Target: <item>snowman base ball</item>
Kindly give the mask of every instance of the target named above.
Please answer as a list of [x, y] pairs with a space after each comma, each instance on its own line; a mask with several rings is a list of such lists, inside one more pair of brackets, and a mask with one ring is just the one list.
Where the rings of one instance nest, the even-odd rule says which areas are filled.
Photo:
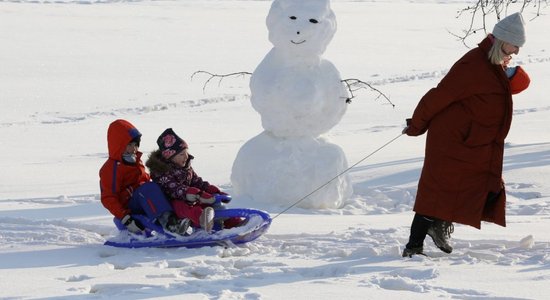
[[284, 138], [276, 137], [270, 133], [265, 131], [244, 144], [240, 150], [234, 162], [231, 177], [234, 195], [248, 197], [259, 203], [284, 206], [292, 205], [321, 186], [327, 185], [300, 202], [296, 206], [309, 209], [340, 208], [346, 199], [352, 195], [353, 189], [349, 178], [345, 173], [333, 180], [337, 175], [345, 171], [348, 165], [345, 155], [340, 147], [321, 137], [302, 137]]

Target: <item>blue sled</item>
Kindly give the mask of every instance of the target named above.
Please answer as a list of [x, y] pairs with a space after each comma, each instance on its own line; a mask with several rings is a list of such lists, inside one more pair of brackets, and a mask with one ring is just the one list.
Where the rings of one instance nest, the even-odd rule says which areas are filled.
[[222, 230], [215, 227], [213, 232], [210, 235], [201, 229], [196, 229], [190, 236], [177, 236], [164, 231], [162, 227], [152, 222], [144, 215], [133, 215], [133, 217], [139, 220], [147, 229], [144, 234], [130, 234], [120, 222], [117, 218], [115, 223], [120, 231], [119, 236], [107, 240], [104, 244], [109, 246], [127, 248], [159, 247], [162, 248], [177, 247], [196, 248], [208, 246], [229, 246], [235, 244], [241, 244], [253, 241], [263, 234], [267, 231], [272, 221], [268, 213], [259, 210], [239, 208], [240, 209], [231, 209], [217, 210], [215, 214], [215, 220], [236, 217], [244, 218], [243, 225], [236, 227]]

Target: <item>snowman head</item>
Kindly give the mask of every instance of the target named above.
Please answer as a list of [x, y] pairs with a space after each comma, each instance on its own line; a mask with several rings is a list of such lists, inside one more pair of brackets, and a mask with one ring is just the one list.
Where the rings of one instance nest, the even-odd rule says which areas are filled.
[[320, 56], [325, 50], [334, 35], [336, 31], [336, 19], [334, 14], [330, 7], [330, 0], [274, 0], [266, 20], [266, 22], [269, 32], [269, 39], [274, 47], [286, 52], [299, 56], [310, 55]]

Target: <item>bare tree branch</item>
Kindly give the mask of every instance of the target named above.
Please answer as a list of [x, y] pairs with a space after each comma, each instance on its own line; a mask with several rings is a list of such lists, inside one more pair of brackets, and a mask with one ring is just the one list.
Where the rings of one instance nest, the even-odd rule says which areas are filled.
[[211, 80], [215, 78], [219, 78], [218, 86], [220, 86], [223, 79], [227, 77], [239, 76], [252, 75], [252, 73], [243, 71], [244, 72], [237, 72], [225, 74], [214, 74], [210, 72], [201, 70], [194, 72], [191, 76], [191, 80], [193, 80], [194, 76], [198, 74], [205, 74], [209, 75], [209, 77], [205, 82], [203, 86], [203, 94], [205, 91], [206, 87]]
[[351, 78], [349, 79], [343, 79], [342, 82], [346, 84], [347, 88], [350, 93], [351, 97], [347, 98], [346, 101], [347, 103], [351, 103], [353, 98], [355, 98], [355, 96], [354, 92], [355, 92], [361, 89], [369, 89], [378, 93], [378, 94], [375, 100], [376, 100], [382, 97], [383, 98], [395, 108], [395, 104], [392, 103], [388, 96], [387, 96], [382, 92], [368, 83], [358, 79]]
[[450, 33], [458, 38], [462, 43], [468, 47], [466, 43], [467, 38], [481, 30], [486, 34], [488, 33], [487, 27], [488, 19], [491, 15], [495, 16], [497, 21], [507, 14], [509, 9], [511, 9], [513, 5], [519, 5], [519, 12], [532, 11], [536, 11], [535, 16], [529, 20], [533, 20], [541, 15], [541, 10], [549, 6], [549, 0], [477, 0], [471, 5], [458, 11], [456, 19], [463, 17], [468, 14], [470, 19], [468, 27], [460, 34]]

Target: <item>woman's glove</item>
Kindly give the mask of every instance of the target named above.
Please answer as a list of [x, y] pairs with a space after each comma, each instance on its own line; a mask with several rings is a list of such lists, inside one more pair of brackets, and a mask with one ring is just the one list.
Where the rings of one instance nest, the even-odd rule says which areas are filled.
[[405, 134], [410, 135], [407, 133], [410, 128], [412, 121], [412, 119], [408, 118], [406, 120], [406, 127], [402, 130], [402, 134]]
[[407, 126], [402, 130], [402, 134], [405, 134], [409, 136], [418, 136], [423, 134], [426, 132], [427, 128], [425, 129], [419, 129], [415, 127], [412, 123], [412, 119], [406, 119], [406, 122]]

